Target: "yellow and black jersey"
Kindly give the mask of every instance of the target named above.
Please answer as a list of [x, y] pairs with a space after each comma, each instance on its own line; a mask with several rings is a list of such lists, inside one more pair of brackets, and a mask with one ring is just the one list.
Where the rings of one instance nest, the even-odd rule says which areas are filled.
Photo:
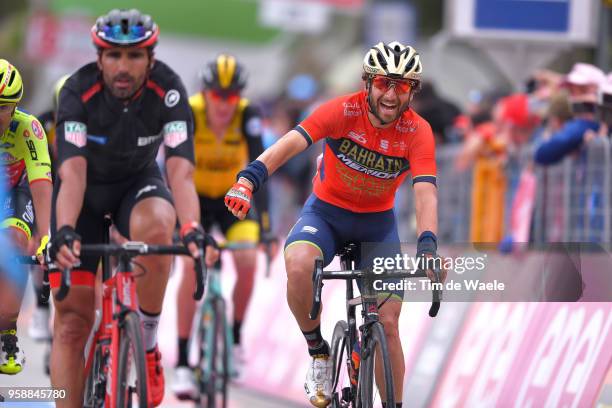
[[[194, 138], [195, 150], [195, 162], [194, 181], [198, 194], [209, 199], [222, 199], [236, 181], [236, 176], [250, 161], [255, 160], [263, 151], [262, 136], [262, 120], [258, 109], [249, 103], [248, 99], [242, 97], [239, 102], [233, 118], [224, 135], [220, 139], [209, 127], [206, 116], [206, 103], [202, 92], [190, 97], [189, 102], [193, 111], [195, 128]], [[262, 227], [267, 230], [268, 193], [265, 187], [255, 195], [256, 207], [262, 218]]]

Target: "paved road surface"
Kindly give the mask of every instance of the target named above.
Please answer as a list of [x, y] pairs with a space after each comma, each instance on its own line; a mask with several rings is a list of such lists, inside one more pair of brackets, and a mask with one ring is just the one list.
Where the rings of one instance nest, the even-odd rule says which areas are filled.
[[[31, 287], [28, 286], [28, 293], [24, 302], [19, 322], [20, 344], [26, 352], [26, 365], [23, 372], [15, 376], [0, 375], [0, 387], [22, 386], [35, 387], [46, 387], [50, 386], [49, 378], [43, 372], [44, 345], [30, 340], [27, 335], [27, 325], [33, 309], [33, 299]], [[273, 398], [239, 387], [231, 387], [230, 392], [231, 400], [227, 407], [232, 408], [292, 408], [304, 407], [307, 405], [300, 405], [277, 398]], [[168, 387], [172, 373], [170, 367], [165, 367], [167, 388], [162, 406], [170, 408], [184, 408], [193, 406], [193, 404], [183, 403], [174, 398]], [[26, 404], [20, 403], [0, 403], [0, 407], [29, 407], [33, 408], [44, 407], [54, 407], [52, 403], [38, 403], [34, 404], [30, 402]]]

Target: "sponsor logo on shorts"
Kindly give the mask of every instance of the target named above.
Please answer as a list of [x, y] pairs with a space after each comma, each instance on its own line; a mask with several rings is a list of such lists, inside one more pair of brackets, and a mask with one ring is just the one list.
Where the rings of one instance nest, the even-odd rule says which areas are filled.
[[68, 121], [64, 123], [65, 140], [70, 143], [80, 148], [85, 147], [87, 140], [87, 129], [86, 125], [80, 122]]
[[147, 185], [139, 190], [136, 195], [134, 199], [138, 199], [141, 195], [157, 189], [157, 186], [155, 185]]
[[29, 200], [25, 207], [25, 210], [22, 215], [22, 219], [30, 224], [34, 224], [34, 214], [33, 209], [32, 202], [33, 201]]
[[318, 229], [314, 227], [310, 226], [304, 226], [303, 228], [302, 226], [301, 232], [306, 232], [314, 235], [315, 234], [318, 232]]
[[175, 148], [188, 139], [187, 128], [187, 123], [184, 121], [174, 121], [166, 124], [163, 129], [164, 141], [165, 145], [171, 148]]
[[177, 105], [180, 100], [180, 94], [177, 90], [173, 89], [170, 89], [166, 94], [164, 98], [164, 102], [167, 107], [171, 108]]

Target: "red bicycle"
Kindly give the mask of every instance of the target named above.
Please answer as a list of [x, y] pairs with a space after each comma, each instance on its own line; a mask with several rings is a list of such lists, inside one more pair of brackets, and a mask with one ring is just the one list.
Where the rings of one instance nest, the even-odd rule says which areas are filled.
[[[156, 255], [182, 255], [191, 256], [189, 250], [181, 245], [165, 246], [148, 244], [140, 242], [127, 242], [123, 244], [101, 244], [81, 245], [81, 255], [102, 256], [102, 305], [100, 310], [96, 312], [96, 319], [91, 336], [85, 349], [86, 363], [86, 380], [83, 406], [91, 408], [104, 407], [129, 407], [136, 406], [142, 408], [150, 407], [151, 396], [147, 375], [146, 359], [139, 316], [132, 259], [137, 256]], [[194, 299], [201, 300], [205, 289], [206, 267], [202, 255], [195, 263], [195, 271], [197, 284]], [[62, 270], [61, 285], [55, 299], [61, 301], [68, 293], [70, 286], [70, 270]], [[113, 274], [110, 261], [111, 255], [117, 259], [117, 265]], [[137, 398], [136, 404], [133, 397]]]

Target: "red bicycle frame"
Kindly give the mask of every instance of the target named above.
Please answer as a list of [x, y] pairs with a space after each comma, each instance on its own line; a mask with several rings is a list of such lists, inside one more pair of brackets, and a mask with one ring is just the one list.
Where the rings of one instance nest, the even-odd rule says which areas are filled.
[[[123, 269], [131, 269], [129, 262], [119, 262], [119, 265], [124, 264], [117, 273], [106, 280], [102, 284], [102, 294], [101, 317], [99, 325], [93, 337], [85, 368], [85, 376], [87, 376], [92, 367], [96, 345], [101, 344], [101, 355], [106, 363], [102, 368], [106, 377], [105, 406], [115, 407], [117, 402], [117, 384], [118, 380], [116, 367], [119, 366], [119, 360], [120, 321], [119, 316], [128, 311], [138, 312], [138, 305], [134, 278], [131, 272]], [[151, 401], [150, 387], [147, 387], [147, 401]], [[149, 380], [147, 372], [147, 385]]]

